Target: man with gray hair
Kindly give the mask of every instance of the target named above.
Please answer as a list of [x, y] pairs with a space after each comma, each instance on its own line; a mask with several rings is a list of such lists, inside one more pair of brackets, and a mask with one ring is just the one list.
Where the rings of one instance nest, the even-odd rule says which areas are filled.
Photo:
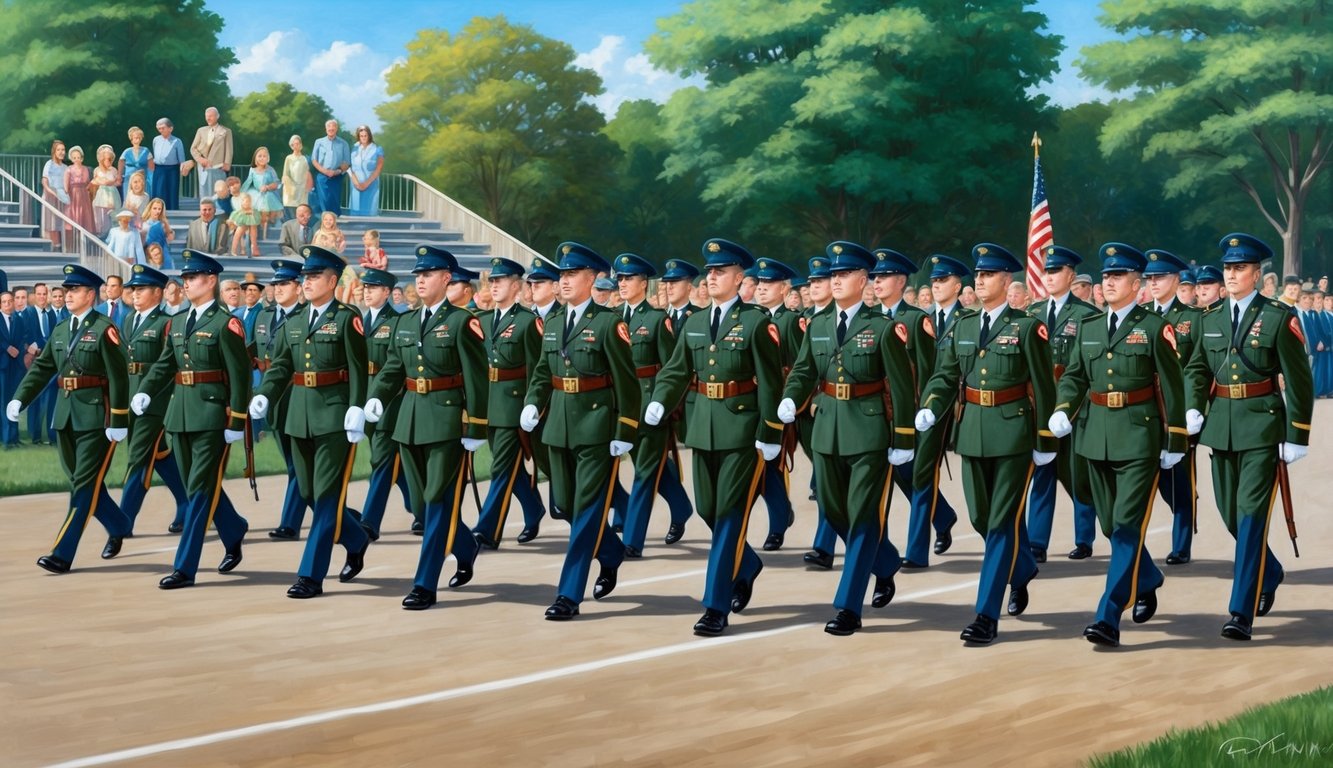
[[161, 198], [164, 202], [167, 210], [179, 209], [180, 166], [186, 159], [187, 155], [182, 141], [173, 135], [174, 125], [170, 119], [163, 117], [158, 120], [156, 124], [159, 135], [152, 140], [152, 152], [154, 167], [151, 184], [151, 198]]
[[326, 135], [315, 141], [311, 154], [311, 163], [316, 173], [315, 186], [316, 198], [321, 211], [330, 211], [337, 215], [341, 215], [341, 198], [344, 175], [350, 166], [350, 146], [338, 133], [339, 123], [331, 118], [325, 125]]
[[[190, 147], [190, 153], [196, 162], [198, 174], [199, 194], [201, 198], [209, 194], [217, 181], [223, 181], [230, 171], [233, 155], [233, 144], [232, 131], [219, 123], [220, 114], [217, 108], [210, 106], [205, 111], [206, 124], [198, 129]], [[208, 249], [207, 253], [215, 253], [213, 249]]]
[[185, 247], [211, 255], [226, 255], [227, 250], [228, 232], [225, 222], [216, 217], [216, 203], [212, 197], [203, 197], [200, 202], [200, 217], [189, 224]]

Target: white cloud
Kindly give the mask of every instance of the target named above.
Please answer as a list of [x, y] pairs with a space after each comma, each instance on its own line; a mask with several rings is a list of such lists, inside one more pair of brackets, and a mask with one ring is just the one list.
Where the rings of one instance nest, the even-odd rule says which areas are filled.
[[376, 129], [381, 127], [373, 108], [387, 99], [386, 75], [396, 59], [377, 52], [362, 42], [336, 40], [323, 48], [315, 46], [303, 30], [273, 31], [254, 44], [235, 46], [239, 62], [227, 71], [232, 92], [239, 96], [264, 89], [270, 82], [288, 82], [299, 90], [316, 94], [328, 102], [337, 118], [349, 125], [365, 123]]
[[662, 103], [676, 90], [687, 85], [702, 85], [702, 77], [681, 78], [669, 72], [655, 68], [645, 53], [625, 50], [625, 37], [604, 34], [595, 48], [590, 51], [579, 53], [574, 65], [595, 70], [603, 79], [604, 93], [592, 99], [593, 104], [609, 119], [613, 117], [620, 104], [628, 100], [648, 99]]
[[360, 43], [348, 43], [344, 41], [334, 41], [328, 49], [320, 52], [311, 58], [306, 70], [305, 75], [317, 75], [325, 73], [341, 73], [349, 61], [367, 55], [370, 51], [368, 47]]
[[578, 54], [573, 62], [575, 66], [590, 69], [605, 77], [607, 71], [607, 66], [616, 58], [617, 52], [625, 42], [625, 37], [616, 35], [603, 35], [600, 39], [599, 44], [591, 51]]
[[277, 75], [286, 72], [294, 72], [294, 65], [291, 59], [281, 56], [280, 52], [284, 47], [284, 42], [294, 33], [275, 31], [251, 46], [248, 52], [237, 51], [241, 61], [229, 70], [230, 77], [234, 79], [241, 76], [250, 75], [266, 76], [276, 80], [283, 79]]

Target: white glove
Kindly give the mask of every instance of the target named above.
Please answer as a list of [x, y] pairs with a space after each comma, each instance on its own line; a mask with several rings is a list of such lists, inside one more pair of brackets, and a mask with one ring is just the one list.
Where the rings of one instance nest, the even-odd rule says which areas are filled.
[[1186, 413], [1186, 419], [1187, 433], [1192, 436], [1198, 434], [1202, 429], [1205, 419], [1201, 412], [1196, 409], [1189, 409]]
[[1064, 411], [1054, 411], [1048, 421], [1048, 428], [1056, 438], [1063, 438], [1069, 435], [1072, 431], [1072, 425], [1068, 416]]
[[1185, 454], [1162, 450], [1160, 454], [1160, 467], [1163, 469], [1170, 469], [1182, 460]]
[[1306, 456], [1308, 452], [1308, 447], [1288, 442], [1284, 442], [1280, 447], [1280, 457], [1288, 464], [1293, 464]]
[[755, 446], [761, 453], [765, 461], [771, 461], [777, 457], [781, 449], [780, 444], [766, 443], [760, 441], [756, 441]]
[[382, 418], [384, 410], [383, 403], [377, 398], [371, 398], [365, 404], [363, 411], [367, 422], [376, 423]]
[[358, 430], [345, 430], [345, 434], [349, 443], [354, 444], [361, 442], [364, 439], [365, 435], [364, 431]]
[[888, 458], [890, 465], [897, 467], [913, 460], [914, 456], [914, 449], [890, 449], [888, 453]]
[[352, 431], [364, 433], [364, 429], [366, 421], [366, 415], [363, 409], [354, 405], [348, 407], [344, 419], [344, 429], [350, 432]]
[[654, 401], [649, 403], [645, 411], [645, 415], [644, 419], [645, 423], [651, 426], [655, 426], [659, 424], [665, 413], [663, 405], [658, 402]]
[[250, 402], [248, 410], [250, 416], [254, 419], [263, 419], [269, 407], [269, 402], [267, 397], [263, 395], [255, 395]]
[[777, 415], [780, 421], [787, 425], [795, 421], [796, 415], [796, 406], [794, 402], [791, 398], [783, 398], [779, 404], [777, 410]]
[[243, 430], [232, 430], [228, 429], [224, 431], [224, 439], [227, 444], [231, 444], [243, 439], [245, 434]]
[[461, 438], [462, 446], [467, 452], [474, 452], [482, 445], [486, 442], [484, 439], [463, 437]]
[[528, 404], [524, 407], [520, 415], [520, 426], [524, 431], [531, 432], [536, 428], [540, 420], [539, 412], [535, 405]]
[[610, 443], [610, 455], [613, 457], [618, 457], [627, 453], [633, 448], [633, 444], [629, 442], [617, 440], [612, 440]]
[[108, 427], [105, 431], [106, 436], [109, 441], [114, 443], [122, 441], [127, 437], [128, 430], [125, 428], [120, 428]]
[[130, 402], [130, 409], [137, 415], [142, 416], [151, 404], [151, 396], [145, 393], [137, 393], [132, 398]]
[[17, 422], [22, 406], [21, 402], [17, 400], [10, 400], [6, 407], [6, 418], [10, 421]]
[[922, 432], [929, 430], [936, 424], [936, 419], [932, 411], [926, 408], [921, 408], [915, 416], [915, 424], [917, 431]]
[[1034, 464], [1038, 466], [1043, 466], [1048, 464], [1056, 458], [1057, 454], [1056, 452], [1045, 452], [1034, 450], [1032, 455]]

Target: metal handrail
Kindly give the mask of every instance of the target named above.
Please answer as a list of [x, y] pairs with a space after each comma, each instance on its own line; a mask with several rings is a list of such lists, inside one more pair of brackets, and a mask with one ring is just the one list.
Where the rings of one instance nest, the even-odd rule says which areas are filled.
[[492, 255], [511, 259], [528, 267], [538, 252], [492, 223], [415, 176], [402, 173], [402, 178], [416, 185], [415, 208], [424, 218], [438, 220], [449, 230], [461, 232], [464, 241], [484, 243], [489, 246]]
[[[20, 181], [0, 166], [0, 198], [9, 199], [17, 189], [20, 205], [20, 223], [30, 225], [42, 219], [34, 213], [34, 208], [47, 210], [63, 223], [62, 252], [77, 255], [81, 265], [102, 276], [117, 274], [124, 278], [130, 274], [132, 265], [114, 254], [101, 239], [81, 226], [62, 211]], [[28, 204], [24, 205], [22, 198], [26, 198]], [[39, 234], [44, 237], [47, 233], [43, 232]]]

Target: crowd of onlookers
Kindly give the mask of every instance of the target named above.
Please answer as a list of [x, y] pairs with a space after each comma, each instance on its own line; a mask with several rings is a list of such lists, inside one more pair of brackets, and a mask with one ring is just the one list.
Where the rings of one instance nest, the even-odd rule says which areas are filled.
[[[175, 133], [172, 121], [164, 116], [155, 123], [158, 134], [147, 147], [143, 130], [136, 126], [128, 130], [129, 147], [118, 155], [109, 143], [96, 148], [93, 166], [87, 165], [84, 148], [54, 141], [40, 177], [44, 199], [42, 230], [59, 250], [72, 227], [56, 213], [62, 213], [84, 230], [104, 240], [116, 257], [171, 271], [181, 244], [167, 219], [167, 212], [179, 209], [181, 180], [193, 172], [197, 177], [202, 227], [192, 227], [184, 246], [219, 255], [262, 257], [261, 246], [271, 227], [283, 225], [282, 253], [311, 242], [341, 252], [346, 243], [337, 225], [346, 180], [349, 196], [346, 215], [375, 216], [379, 213], [380, 181], [385, 156], [368, 126], [358, 126], [354, 145], [339, 136], [337, 120], [326, 121], [323, 135], [306, 156], [302, 137], [294, 134], [288, 142], [290, 150], [278, 170], [269, 147], [255, 147], [244, 179], [232, 173], [235, 142], [232, 130], [221, 123], [219, 110], [210, 106], [188, 149]], [[307, 227], [313, 209], [322, 213], [318, 230]], [[289, 231], [287, 224], [301, 222]]]

